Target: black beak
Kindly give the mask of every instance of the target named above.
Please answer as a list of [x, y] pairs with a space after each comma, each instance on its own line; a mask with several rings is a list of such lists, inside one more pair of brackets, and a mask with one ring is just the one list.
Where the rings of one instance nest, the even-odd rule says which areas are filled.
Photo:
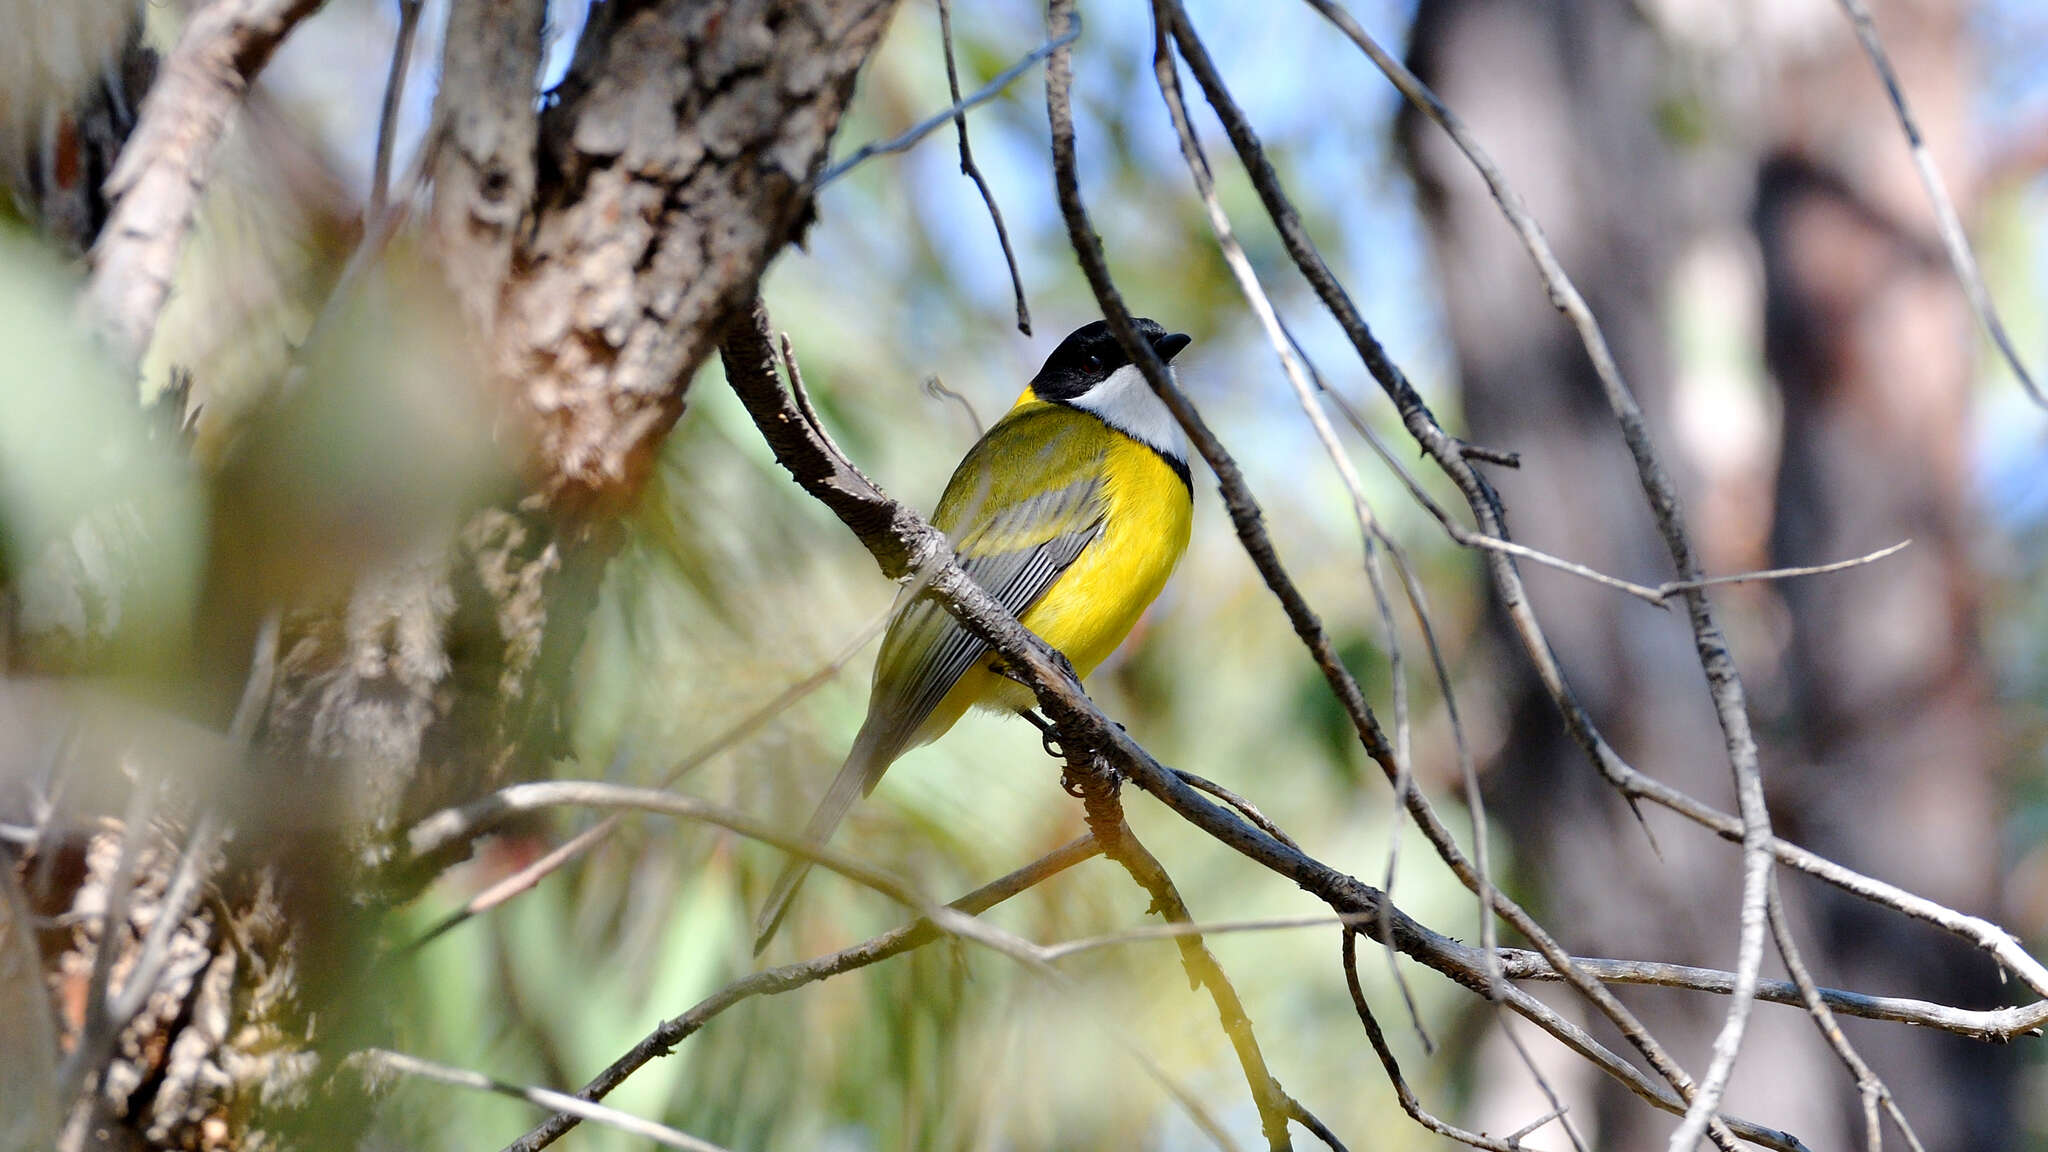
[[1170, 363], [1176, 355], [1191, 343], [1191, 336], [1179, 333], [1171, 333], [1157, 338], [1153, 343], [1153, 348], [1162, 361]]

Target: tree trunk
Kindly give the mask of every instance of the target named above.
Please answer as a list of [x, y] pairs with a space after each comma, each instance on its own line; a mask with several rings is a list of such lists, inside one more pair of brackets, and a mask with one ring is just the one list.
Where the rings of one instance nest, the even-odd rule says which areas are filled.
[[[84, 802], [45, 830], [33, 794], [0, 777], [0, 820], [43, 829], [30, 847], [9, 846], [7, 881], [44, 917], [73, 912], [76, 928], [45, 934], [43, 961], [59, 993], [54, 1032], [67, 1048], [91, 1027], [95, 959], [108, 941], [119, 992], [153, 922], [178, 917], [171, 962], [92, 1075], [88, 1109], [55, 1102], [73, 1117], [65, 1147], [200, 1148], [351, 1145], [371, 1110], [327, 1104], [286, 1123], [257, 1104], [343, 1084], [331, 1059], [382, 1034], [363, 981], [376, 944], [363, 933], [363, 914], [416, 889], [428, 873], [406, 858], [401, 832], [426, 807], [469, 797], [556, 754], [567, 675], [621, 523], [729, 314], [753, 299], [766, 264], [800, 232], [809, 206], [807, 179], [820, 168], [855, 80], [894, 8], [888, 0], [614, 0], [595, 8], [567, 80], [538, 113], [541, 0], [454, 0], [431, 159], [434, 200], [424, 231], [445, 283], [437, 300], [497, 401], [488, 425], [519, 448], [520, 490], [491, 508], [466, 507], [467, 525], [372, 546], [333, 521], [295, 521], [258, 431], [214, 484], [215, 550], [191, 678], [211, 682], [188, 693], [204, 723], [256, 736], [256, 751], [199, 732], [180, 753], [148, 724], [123, 727], [104, 701], [42, 708], [0, 683], [0, 706], [25, 709], [19, 748], [56, 747], [55, 769], [104, 783], [137, 747], [207, 765], [214, 775], [178, 776], [185, 793], [103, 825]], [[208, 898], [173, 896], [181, 846], [190, 840]], [[395, 396], [458, 386], [431, 365], [408, 364]], [[325, 490], [313, 498], [371, 520], [387, 511]], [[0, 964], [20, 901], [0, 890]], [[234, 827], [230, 840], [196, 835], [220, 811]], [[129, 915], [107, 929], [109, 893], [125, 891]], [[249, 675], [251, 649], [275, 654], [274, 674]], [[62, 734], [89, 721], [107, 740], [77, 741]], [[413, 406], [387, 413], [398, 445]], [[264, 708], [235, 707], [247, 679]], [[178, 243], [181, 217], [151, 241]]]
[[[1714, 75], [1707, 54], [1683, 61], [1684, 29], [1652, 27], [1624, 0], [1428, 0], [1419, 9], [1410, 53], [1416, 69], [1471, 126], [1525, 196], [1602, 323], [1689, 500], [1692, 532], [1715, 572], [1843, 559], [1913, 536], [1912, 563], [1717, 595], [1752, 686], [1778, 833], [1970, 911], [1994, 902], [1997, 752], [1965, 550], [1963, 408], [1972, 337], [1915, 185], [1882, 202], [1911, 228], [1852, 211], [1859, 172], [1836, 173], [1834, 210], [1797, 208], [1783, 184], [1802, 165], [1760, 161], [1752, 142], [1803, 133], [1859, 157], [1892, 156], [1911, 184], [1898, 129], [1846, 22], [1814, 34], [1828, 67], [1761, 99], [1683, 91], [1672, 77]], [[1671, 577], [1614, 422], [1579, 342], [1552, 309], [1495, 205], [1443, 136], [1405, 111], [1401, 129], [1442, 280], [1471, 439], [1522, 453], [1523, 469], [1496, 477], [1517, 540], [1653, 586]], [[1737, 935], [1738, 853], [1653, 812], [1648, 836], [1576, 748], [1497, 617], [1506, 740], [1488, 771], [1489, 800], [1515, 843], [1521, 887], [1565, 925], [1574, 951], [1733, 967]], [[1645, 772], [1731, 808], [1730, 772], [1683, 621], [1586, 582], [1526, 563], [1522, 568], [1566, 674], [1618, 750]], [[1792, 883], [1808, 959], [1822, 983], [1991, 1003], [1992, 964], [1953, 942]], [[1813, 1147], [1846, 1146], [1862, 1128], [1857, 1093], [1806, 1019], [1787, 1011], [1757, 1010], [1727, 1107], [1793, 1132]], [[2010, 1122], [2009, 1063], [2000, 1049], [1887, 1033], [1865, 1047], [1931, 1148], [1995, 1148]], [[1714, 268], [1753, 283], [1739, 203], [1756, 185], [1769, 295], [1738, 296], [1721, 329], [1752, 334], [1767, 314], [1769, 363], [1783, 394], [1784, 460], [1773, 461], [1766, 409], [1701, 385], [1702, 365], [1676, 359], [1668, 319], [1699, 302], [1684, 280]], [[1954, 17], [1892, 32], [1915, 46], [1907, 84], [1937, 93], [1922, 120], [1935, 138], [1958, 139], [1961, 58]], [[1613, 1085], [1582, 1080], [1565, 1086], [1602, 1147], [1660, 1147], [1674, 1124]], [[1723, 1004], [1647, 995], [1626, 997], [1693, 1075], [1703, 1074]], [[1705, 104], [1715, 138], [1680, 151], [1670, 111], [1688, 97]], [[1771, 619], [1790, 608], [1790, 647], [1772, 641]]]

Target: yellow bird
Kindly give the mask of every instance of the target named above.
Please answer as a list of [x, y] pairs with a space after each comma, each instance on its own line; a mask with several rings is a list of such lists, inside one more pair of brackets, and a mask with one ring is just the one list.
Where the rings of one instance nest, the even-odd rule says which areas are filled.
[[[1104, 321], [1071, 332], [1056, 348], [1007, 414], [966, 453], [946, 488], [931, 522], [950, 537], [963, 570], [1085, 676], [1122, 643], [1186, 551], [1192, 523], [1191, 476], [1178, 423], [1126, 356]], [[935, 600], [919, 594], [898, 608], [883, 639], [865, 720], [846, 760], [805, 830], [807, 841], [825, 843], [858, 796], [870, 793], [888, 767], [906, 751], [943, 736], [971, 706], [1026, 714], [1035, 702], [1031, 690], [997, 670], [998, 660]], [[811, 862], [798, 857], [783, 871], [757, 923], [756, 954], [771, 940]], [[1191, 340], [1144, 318], [1135, 325], [1163, 361], [1171, 361]]]

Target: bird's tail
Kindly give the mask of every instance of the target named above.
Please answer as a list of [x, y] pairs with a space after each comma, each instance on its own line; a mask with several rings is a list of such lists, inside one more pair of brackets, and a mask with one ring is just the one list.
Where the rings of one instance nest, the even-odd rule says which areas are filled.
[[[888, 763], [872, 734], [865, 725], [848, 757], [805, 828], [804, 840], [815, 847], [826, 844], [855, 801], [871, 789]], [[812, 867], [812, 860], [794, 855], [777, 880], [757, 920], [754, 954], [758, 956], [771, 940], [788, 911], [794, 896]]]

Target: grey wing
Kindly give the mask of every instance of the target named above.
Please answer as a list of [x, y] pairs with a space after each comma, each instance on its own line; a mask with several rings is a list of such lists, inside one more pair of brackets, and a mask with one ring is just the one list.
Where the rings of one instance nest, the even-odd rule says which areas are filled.
[[[1101, 533], [1103, 521], [1100, 478], [1045, 493], [972, 528], [958, 544], [961, 568], [1011, 613], [1021, 616]], [[933, 597], [919, 592], [900, 608], [887, 633], [877, 666], [874, 697], [858, 743], [873, 751], [875, 764], [885, 766], [903, 752], [945, 695], [989, 648], [966, 630]], [[1045, 526], [1068, 523], [1073, 527], [1032, 546], [996, 551], [977, 550], [975, 544], [1040, 534]], [[864, 782], [864, 791], [871, 790], [880, 771]]]

